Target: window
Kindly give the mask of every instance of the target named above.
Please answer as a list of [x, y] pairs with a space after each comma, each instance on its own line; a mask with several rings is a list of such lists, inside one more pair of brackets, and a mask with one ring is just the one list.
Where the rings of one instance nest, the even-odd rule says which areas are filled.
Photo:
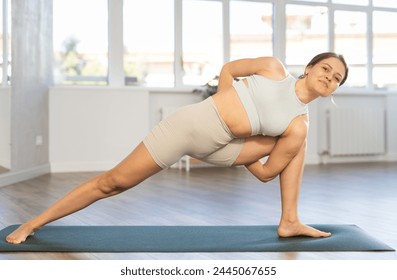
[[345, 84], [350, 86], [361, 87], [367, 86], [367, 64], [368, 60], [367, 43], [367, 21], [365, 12], [347, 11], [338, 11], [335, 12], [334, 26], [335, 30], [335, 51], [338, 53], [343, 54], [350, 68], [349, 77]]
[[[325, 3], [329, 1], [327, 0], [312, 0], [309, 2], [314, 2]], [[306, 0], [295, 0], [298, 1], [305, 1], [308, 2]]]
[[375, 11], [373, 15], [373, 82], [375, 86], [379, 88], [386, 87], [393, 85], [396, 86], [396, 79], [395, 75], [397, 64], [397, 57], [396, 53], [397, 47], [397, 32], [396, 28], [397, 24], [397, 13], [389, 12]]
[[230, 1], [230, 36], [231, 40], [230, 45], [231, 52], [230, 56], [232, 60], [251, 57], [269, 56], [273, 55], [273, 5], [268, 3], [241, 1]]
[[[394, 52], [397, 48], [397, 28], [397, 1], [385, 0], [289, 0], [282, 1], [266, 0], [85, 0], [53, 0], [54, 14], [54, 77], [57, 84], [101, 85], [120, 85], [125, 77], [126, 85], [139, 85], [153, 87], [174, 87], [203, 85], [218, 74], [224, 62], [242, 58], [277, 55], [287, 66], [289, 71], [295, 76], [302, 74], [304, 67], [313, 56], [321, 52], [332, 51], [343, 54], [350, 68], [349, 77], [345, 85], [352, 87], [383, 88], [397, 87], [397, 83], [390, 74], [397, 67], [397, 58]], [[114, 48], [109, 48], [111, 63], [110, 77], [108, 79], [108, 45]], [[111, 20], [108, 28], [108, 12]], [[112, 37], [108, 37], [109, 26]]]
[[108, 48], [108, 41], [107, 0], [58, 0], [53, 2], [53, 22], [54, 72], [55, 83], [62, 84], [107, 85], [108, 60], [107, 54]]
[[333, 3], [343, 4], [358, 5], [368, 5], [369, 3], [369, 1], [367, 0], [332, 0]]
[[174, 0], [124, 0], [123, 15], [123, 30], [124, 50], [124, 71], [127, 85], [136, 84], [150, 86], [174, 86], [174, 77], [173, 73], [174, 63]]
[[294, 76], [302, 75], [304, 66], [310, 61], [310, 59], [319, 53], [324, 52], [328, 50], [328, 8], [321, 6], [286, 5], [286, 10], [286, 60], [289, 70]]
[[380, 7], [393, 8], [397, 8], [397, 1], [389, 0], [373, 0], [373, 6]]
[[223, 30], [222, 3], [218, 1], [192, 0], [183, 0], [183, 28], [182, 37], [183, 59], [182, 63], [183, 71], [183, 84], [188, 85], [201, 85], [206, 83], [218, 74], [223, 64]]

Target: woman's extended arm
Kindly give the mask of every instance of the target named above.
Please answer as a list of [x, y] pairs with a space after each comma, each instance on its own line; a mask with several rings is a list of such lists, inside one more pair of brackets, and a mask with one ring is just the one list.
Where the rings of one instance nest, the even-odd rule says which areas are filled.
[[219, 77], [218, 88], [218, 92], [229, 88], [232, 84], [235, 78], [244, 77], [255, 74], [261, 74], [273, 79], [278, 80], [285, 78], [287, 72], [284, 67], [282, 63], [276, 58], [272, 57], [261, 57], [257, 58], [241, 59], [229, 62], [224, 65], [221, 70]]
[[296, 155], [297, 155], [306, 141], [308, 126], [307, 115], [302, 115], [293, 120], [288, 128], [279, 138], [276, 144], [270, 154], [267, 161], [264, 164], [259, 161], [246, 165], [246, 168], [256, 177], [263, 182], [267, 182], [273, 179], [279, 175]]

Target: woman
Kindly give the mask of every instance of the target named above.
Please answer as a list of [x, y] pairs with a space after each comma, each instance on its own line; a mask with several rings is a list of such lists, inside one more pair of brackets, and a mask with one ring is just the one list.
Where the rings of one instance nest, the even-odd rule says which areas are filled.
[[[118, 194], [135, 186], [144, 180], [176, 162], [182, 155], [187, 154], [211, 163], [227, 166], [245, 165], [248, 170], [261, 181], [267, 182], [280, 175], [282, 210], [278, 231], [279, 237], [289, 237], [301, 235], [313, 237], [329, 237], [331, 233], [320, 231], [299, 222], [297, 206], [304, 164], [308, 124], [307, 104], [316, 98], [330, 96], [338, 87], [344, 83], [348, 75], [348, 68], [342, 56], [332, 53], [322, 53], [313, 58], [305, 69], [305, 73], [297, 80], [290, 75], [280, 61], [272, 57], [235, 60], [224, 65], [219, 76], [218, 92], [202, 102], [184, 107], [158, 124], [136, 149], [114, 168], [78, 186], [42, 213], [19, 227], [6, 238], [8, 242], [17, 244], [25, 241], [27, 237], [46, 224], [82, 209], [98, 200]], [[235, 77], [246, 77], [245, 79], [233, 84]], [[266, 156], [270, 156], [264, 164], [259, 160]]]

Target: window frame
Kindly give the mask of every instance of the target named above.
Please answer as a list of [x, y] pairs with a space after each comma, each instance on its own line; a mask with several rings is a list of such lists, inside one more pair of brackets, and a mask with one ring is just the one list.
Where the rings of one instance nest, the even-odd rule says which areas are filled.
[[[367, 74], [367, 83], [365, 87], [358, 89], [367, 91], [379, 90], [374, 86], [373, 75], [373, 67], [377, 65], [372, 62], [373, 50], [373, 11], [379, 11], [392, 12], [397, 13], [397, 8], [379, 7], [372, 6], [374, 1], [370, 0], [368, 5], [357, 5], [334, 3], [330, 0], [322, 1], [298, 0], [243, 0], [249, 2], [271, 3], [273, 7], [273, 55], [277, 57], [283, 62], [285, 62], [286, 54], [286, 4], [323, 6], [328, 8], [329, 15], [328, 34], [328, 49], [333, 52], [335, 49], [334, 16], [336, 11], [358, 11], [366, 14], [367, 22], [367, 34], [366, 38], [367, 56], [366, 72]], [[109, 28], [108, 32], [109, 44], [109, 53], [108, 86], [125, 86], [124, 80], [125, 80], [123, 68], [123, 34], [122, 27], [123, 0], [108, 0], [109, 14]], [[173, 67], [174, 73], [174, 84], [173, 88], [190, 88], [194, 85], [187, 85], [183, 84], [183, 68], [181, 63], [183, 55], [183, 34], [182, 30], [183, 22], [183, 0], [174, 0], [174, 63]], [[230, 61], [230, 2], [234, 0], [204, 0], [207, 1], [216, 1], [222, 3], [223, 41], [223, 63]], [[347, 87], [350, 89], [355, 89], [355, 87]]]

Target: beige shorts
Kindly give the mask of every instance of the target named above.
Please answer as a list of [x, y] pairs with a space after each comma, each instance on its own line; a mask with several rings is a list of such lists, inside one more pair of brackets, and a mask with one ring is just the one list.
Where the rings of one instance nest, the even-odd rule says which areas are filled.
[[182, 156], [187, 155], [215, 165], [230, 166], [234, 163], [241, 151], [244, 141], [244, 139], [234, 137], [225, 123], [220, 117], [212, 97], [210, 97], [202, 102], [186, 106], [179, 109], [156, 125], [143, 141], [149, 152], [157, 164], [163, 168], [167, 168], [179, 160]]

